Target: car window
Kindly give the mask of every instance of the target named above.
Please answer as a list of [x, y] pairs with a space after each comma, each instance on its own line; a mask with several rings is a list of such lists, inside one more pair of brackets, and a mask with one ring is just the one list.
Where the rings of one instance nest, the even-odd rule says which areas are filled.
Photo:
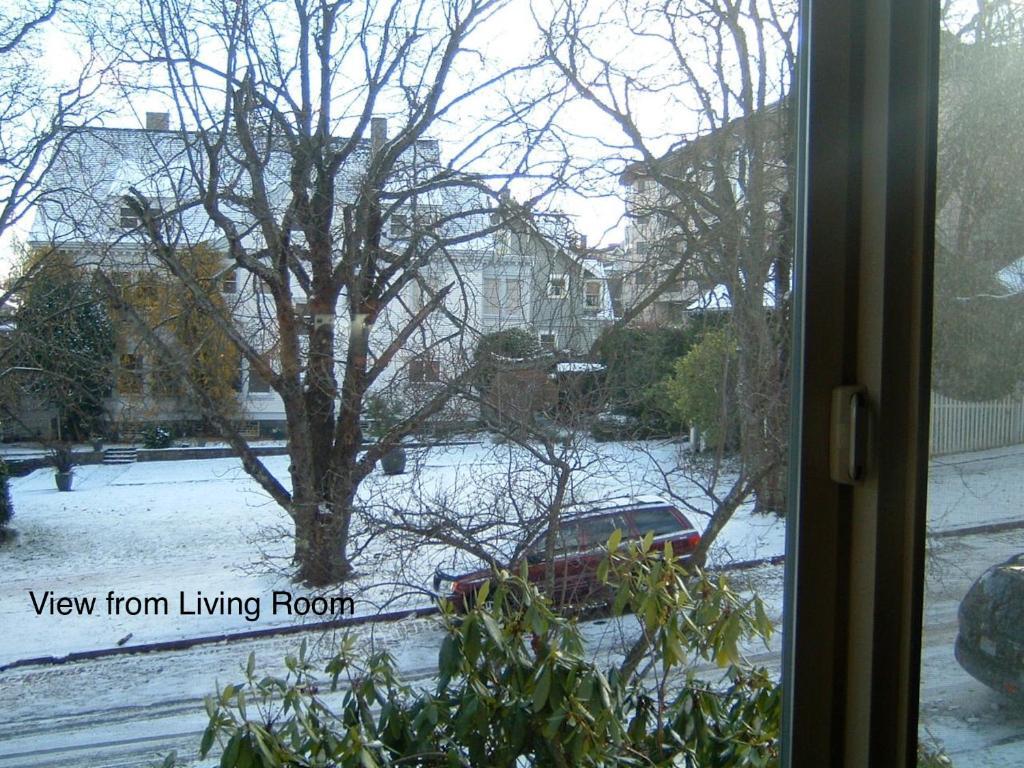
[[606, 544], [615, 529], [620, 529], [625, 535], [629, 530], [623, 514], [616, 514], [590, 518], [580, 521], [585, 537], [585, 544], [590, 547], [596, 547]]
[[634, 510], [630, 512], [630, 516], [637, 532], [641, 536], [646, 536], [649, 532], [656, 536], [680, 532], [689, 528], [683, 524], [669, 508], [655, 508], [651, 509]]
[[[555, 546], [555, 553], [576, 550], [583, 546], [583, 539], [579, 523], [563, 521], [560, 525]], [[546, 548], [548, 531], [544, 531], [530, 546], [528, 552], [532, 555], [544, 556]]]
[[[621, 529], [625, 535], [629, 530], [624, 514], [616, 514], [573, 521], [563, 521], [560, 527], [555, 548], [555, 552], [562, 553], [600, 546], [606, 543], [615, 529]], [[545, 551], [547, 531], [539, 536], [529, 548], [530, 554], [543, 555]]]

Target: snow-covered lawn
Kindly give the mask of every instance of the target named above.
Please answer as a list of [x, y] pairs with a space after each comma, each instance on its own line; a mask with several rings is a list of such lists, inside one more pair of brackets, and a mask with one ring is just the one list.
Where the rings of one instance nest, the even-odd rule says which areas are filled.
[[[291, 551], [288, 518], [245, 473], [236, 459], [212, 459], [76, 467], [72, 493], [57, 492], [51, 470], [40, 470], [11, 482], [19, 541], [0, 551], [0, 626], [4, 627], [0, 664], [23, 658], [108, 647], [130, 634], [129, 645], [312, 620], [272, 611], [274, 591], [306, 595], [282, 573]], [[364, 486], [368, 505], [382, 500], [401, 507], [412, 493], [456, 503], [469, 520], [480, 511], [476, 504], [493, 502], [514, 463], [534, 482], [543, 476], [515, 448], [487, 443], [410, 452], [415, 471], [394, 478], [375, 472]], [[454, 559], [441, 545], [400, 547], [401, 536], [385, 535], [371, 541], [357, 565], [362, 575], [343, 592], [354, 600], [356, 614], [428, 603], [426, 588], [435, 565]], [[577, 499], [591, 499], [664, 491], [663, 473], [675, 468], [679, 446], [662, 442], [636, 446], [609, 443], [586, 447], [572, 490]], [[782, 553], [784, 524], [774, 517], [755, 515], [743, 508], [718, 542], [716, 557], [745, 559]], [[60, 607], [51, 597], [95, 599], [92, 615], [59, 615]], [[671, 490], [708, 507], [699, 488], [675, 479]], [[227, 611], [213, 604], [213, 616], [199, 605], [201, 598], [219, 599], [240, 598]], [[287, 484], [287, 457], [269, 457], [266, 465]], [[252, 622], [247, 616], [245, 598], [259, 599], [260, 617]], [[117, 604], [118, 597], [142, 599], [142, 605]], [[128, 615], [129, 608], [139, 608], [154, 615]], [[690, 514], [696, 526], [703, 527], [705, 518]]]

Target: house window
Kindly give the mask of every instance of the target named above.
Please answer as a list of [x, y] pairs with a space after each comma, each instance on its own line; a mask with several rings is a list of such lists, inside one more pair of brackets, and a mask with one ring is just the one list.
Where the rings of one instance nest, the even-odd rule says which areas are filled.
[[523, 309], [522, 298], [522, 290], [521, 281], [517, 279], [506, 279], [504, 282], [505, 292], [503, 299], [503, 303], [504, 315], [508, 316], [514, 313], [521, 314]]
[[584, 308], [596, 310], [600, 308], [601, 302], [601, 285], [600, 281], [594, 280], [589, 280], [584, 283]]
[[547, 292], [548, 298], [564, 298], [567, 294], [567, 290], [568, 280], [566, 275], [563, 274], [559, 275], [549, 275], [548, 279]]
[[159, 305], [160, 301], [160, 282], [156, 274], [145, 272], [137, 275], [133, 291], [133, 303], [142, 308], [153, 308]]
[[483, 315], [486, 317], [500, 317], [500, 307], [499, 284], [497, 278], [484, 278], [483, 283]]
[[412, 383], [432, 383], [440, 381], [440, 365], [439, 361], [429, 356], [421, 355], [409, 361], [409, 381]]
[[393, 238], [405, 238], [409, 236], [409, 224], [408, 217], [404, 214], [396, 214], [391, 214], [390, 221], [390, 236]]
[[233, 268], [223, 274], [221, 278], [221, 292], [227, 294], [233, 294], [237, 292], [237, 270]]
[[557, 335], [554, 333], [539, 333], [538, 338], [542, 349], [549, 352], [555, 352], [557, 348]]
[[297, 332], [300, 334], [309, 334], [313, 326], [313, 318], [309, 311], [308, 302], [294, 302]]
[[141, 394], [143, 389], [143, 375], [142, 371], [143, 359], [140, 355], [126, 353], [120, 356], [117, 383], [118, 392], [122, 394]]
[[121, 202], [119, 212], [119, 225], [121, 229], [128, 230], [132, 230], [136, 229], [140, 226], [141, 222], [135, 207], [124, 202]]
[[514, 316], [523, 318], [522, 281], [516, 278], [483, 278], [483, 316], [490, 318], [499, 318], [506, 319]]

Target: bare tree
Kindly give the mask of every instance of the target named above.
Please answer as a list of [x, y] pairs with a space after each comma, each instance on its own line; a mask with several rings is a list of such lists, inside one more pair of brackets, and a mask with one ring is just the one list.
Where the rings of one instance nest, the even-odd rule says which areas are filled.
[[[791, 193], [792, 131], [789, 91], [795, 59], [796, 8], [789, 2], [708, 0], [696, 3], [652, 3], [599, 14], [585, 3], [565, 3], [545, 22], [548, 56], [584, 102], [610, 122], [621, 138], [631, 235], [629, 290], [624, 290], [623, 322], [646, 319], [664, 323], [665, 317], [650, 313], [666, 291], [695, 300], [702, 291], [722, 289], [738, 347], [736, 386], [739, 402], [741, 459], [733, 488], [720, 499], [721, 521], [713, 520], [710, 531], [717, 531], [751, 490], [761, 510], [783, 509], [788, 395], [788, 312], [792, 251]], [[608, 48], [608, 25], [616, 19], [639, 53], [635, 62], [625, 63]], [[659, 124], [652, 115], [671, 116]]]
[[[176, 132], [160, 117], [137, 140], [97, 130], [63, 151], [66, 175], [106, 174], [101, 199], [83, 194], [54, 208], [54, 219], [71, 225], [62, 242], [101, 268], [112, 301], [163, 368], [183, 371], [194, 403], [240, 455], [245, 469], [294, 520], [298, 578], [322, 586], [353, 575], [349, 544], [357, 491], [382, 456], [428, 419], [444, 410], [468, 373], [478, 300], [476, 272], [493, 253], [492, 237], [505, 216], [497, 190], [509, 176], [472, 172], [501, 164], [523, 177], [545, 136], [544, 117], [534, 127], [529, 118], [532, 108], [557, 109], [556, 93], [541, 87], [529, 100], [516, 95], [517, 84], [529, 79], [530, 66], [497, 66], [473, 45], [486, 46], [486, 30], [503, 8], [503, 0], [449, 0], [445, 2], [237, 2], [156, 0], [141, 4], [141, 17], [127, 20], [118, 54], [126, 65], [142, 67], [175, 104]], [[283, 402], [290, 457], [290, 485], [271, 474], [251, 448], [239, 426], [189, 370], [189, 350], [155, 327], [116, 283], [124, 270], [176, 284], [237, 351], [243, 375], [264, 382]], [[361, 420], [370, 391], [388, 391], [403, 403], [402, 418], [374, 443], [364, 447]], [[198, 275], [184, 256], [201, 247], [223, 254], [221, 271], [212, 277]], [[457, 125], [452, 159], [443, 161], [431, 131], [449, 132]], [[120, 171], [96, 171], [95, 149], [106, 141]], [[234, 285], [229, 302], [211, 301], [210, 279]], [[109, 247], [89, 251], [98, 231]], [[102, 226], [93, 211], [110, 213]]]
[[[95, 100], [103, 69], [91, 55], [87, 40], [80, 50], [84, 52], [80, 68], [69, 75], [49, 73], [41, 64], [41, 35], [71, 3], [60, 0], [47, 0], [43, 3], [29, 1], [4, 4], [0, 12], [0, 236], [21, 221], [39, 200], [47, 170], [67, 134], [66, 125], [83, 125], [102, 113]], [[0, 296], [0, 305], [5, 304], [32, 274], [28, 273], [8, 285]]]

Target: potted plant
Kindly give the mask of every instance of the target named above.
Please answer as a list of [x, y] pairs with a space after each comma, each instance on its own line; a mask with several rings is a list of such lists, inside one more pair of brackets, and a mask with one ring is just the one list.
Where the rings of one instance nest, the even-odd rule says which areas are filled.
[[62, 445], [54, 450], [53, 458], [53, 462], [55, 470], [55, 480], [58, 491], [67, 492], [71, 490], [72, 480], [73, 458], [70, 446]]
[[[392, 399], [379, 395], [371, 395], [367, 401], [366, 413], [367, 419], [367, 432], [379, 442], [402, 420], [401, 409], [398, 403]], [[396, 444], [381, 457], [381, 465], [383, 472], [387, 475], [396, 475], [405, 473], [407, 459], [406, 451], [402, 446]]]

